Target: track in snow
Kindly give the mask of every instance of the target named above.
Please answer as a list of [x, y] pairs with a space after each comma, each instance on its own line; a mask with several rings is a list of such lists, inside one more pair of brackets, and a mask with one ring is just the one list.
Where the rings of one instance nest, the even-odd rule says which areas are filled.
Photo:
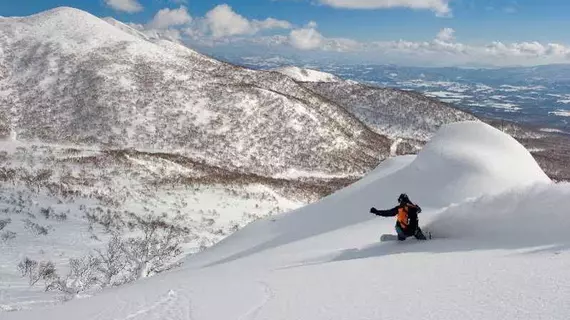
[[269, 301], [274, 298], [275, 295], [273, 290], [271, 288], [267, 283], [263, 281], [259, 281], [259, 282], [264, 288], [265, 294], [264, 298], [259, 304], [254, 306], [247, 312], [238, 318], [240, 320], [255, 320], [257, 315]]

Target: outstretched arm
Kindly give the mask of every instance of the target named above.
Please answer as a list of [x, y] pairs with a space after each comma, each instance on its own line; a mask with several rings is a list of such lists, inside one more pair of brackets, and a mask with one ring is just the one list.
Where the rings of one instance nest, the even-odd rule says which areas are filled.
[[398, 213], [398, 207], [395, 207], [391, 209], [387, 210], [378, 210], [374, 207], [370, 209], [370, 212], [376, 215], [386, 217], [396, 216]]

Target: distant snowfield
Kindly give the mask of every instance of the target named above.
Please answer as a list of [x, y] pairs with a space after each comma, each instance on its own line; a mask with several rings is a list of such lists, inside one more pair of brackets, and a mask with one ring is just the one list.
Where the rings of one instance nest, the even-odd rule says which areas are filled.
[[[556, 110], [548, 113], [550, 114], [563, 117], [570, 117], [570, 110]], [[570, 101], [569, 102], [570, 104]]]
[[466, 98], [470, 98], [471, 96], [459, 94], [454, 92], [444, 91], [436, 91], [432, 92], [426, 92], [426, 95], [435, 97], [444, 98], [453, 98], [461, 100], [462, 99]]
[[499, 89], [500, 91], [507, 92], [526, 91], [538, 91], [546, 89], [545, 87], [540, 85], [530, 86], [521, 86], [505, 85], [501, 85]]
[[517, 111], [522, 109], [515, 104], [511, 103], [500, 103], [492, 102], [494, 103], [489, 104], [489, 106], [494, 108], [503, 109], [511, 111]]
[[464, 99], [471, 98], [471, 96], [460, 94], [455, 92], [447, 91], [436, 91], [432, 92], [426, 92], [425, 94], [428, 96], [437, 98], [442, 101], [444, 102], [451, 103], [456, 103], [460, 102]]
[[[382, 164], [368, 176], [349, 187], [301, 209], [253, 223], [209, 249], [187, 259], [181, 269], [101, 293], [93, 298], [76, 300], [57, 307], [2, 314], [4, 319], [294, 319], [567, 319], [570, 314], [570, 278], [568, 272], [570, 237], [567, 231], [570, 227], [570, 184], [553, 184], [540, 169], [528, 152], [512, 138], [485, 124], [468, 122], [444, 126], [417, 157], [394, 158]], [[393, 206], [399, 193], [404, 191], [424, 208], [420, 224], [435, 237], [432, 241], [378, 242], [381, 233], [393, 233], [394, 218], [375, 217], [367, 212], [371, 206], [386, 208]]]
[[542, 129], [538, 129], [543, 132], [556, 133], [566, 133], [566, 132], [559, 129], [549, 128], [540, 128]]
[[273, 70], [280, 73], [290, 77], [297, 81], [304, 82], [338, 82], [342, 80], [340, 78], [332, 74], [319, 71], [315, 70], [299, 68], [299, 67], [292, 66], [290, 67], [286, 67]]

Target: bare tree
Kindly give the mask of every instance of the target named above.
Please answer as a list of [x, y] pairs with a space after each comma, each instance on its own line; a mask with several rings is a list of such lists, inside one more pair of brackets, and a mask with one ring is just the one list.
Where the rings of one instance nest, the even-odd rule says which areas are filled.
[[23, 221], [25, 225], [25, 228], [29, 230], [31, 232], [37, 235], [47, 235], [49, 230], [48, 227], [46, 227], [42, 226], [37, 223], [34, 222], [29, 219], [25, 219], [21, 221]]
[[3, 230], [7, 225], [11, 223], [11, 219], [9, 218], [5, 219], [0, 219], [0, 230]]
[[70, 259], [70, 268], [69, 272], [65, 278], [56, 277], [46, 285], [46, 291], [58, 291], [70, 295], [76, 295], [81, 292], [88, 290], [100, 283], [97, 271], [100, 261], [95, 257], [91, 255], [80, 258], [74, 258]]
[[0, 235], [0, 240], [2, 240], [4, 242], [10, 241], [16, 237], [16, 233], [9, 230], [4, 230]]
[[123, 279], [118, 279], [125, 270], [128, 262], [123, 254], [124, 250], [123, 241], [118, 235], [114, 235], [109, 241], [105, 250], [95, 249], [100, 264], [96, 267], [101, 274], [101, 286], [104, 287], [123, 284], [127, 280]]
[[133, 216], [135, 222], [132, 226], [142, 231], [142, 236], [134, 238], [127, 239], [122, 246], [123, 250], [129, 261], [130, 266], [131, 276], [137, 279], [150, 276], [154, 274], [159, 273], [174, 267], [170, 261], [177, 256], [182, 253], [180, 246], [181, 237], [189, 231], [188, 229], [169, 224], [161, 217], [149, 215], [144, 218]]
[[57, 278], [55, 266], [52, 261], [46, 261], [38, 262], [27, 257], [26, 257], [18, 264], [18, 268], [23, 277], [29, 278], [28, 279], [30, 286], [35, 285], [38, 281], [43, 280], [49, 282]]

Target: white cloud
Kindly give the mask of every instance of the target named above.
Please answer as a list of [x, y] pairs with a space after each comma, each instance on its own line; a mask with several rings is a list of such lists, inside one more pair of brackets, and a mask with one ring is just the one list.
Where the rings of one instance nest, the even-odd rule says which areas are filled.
[[444, 28], [437, 34], [436, 39], [437, 39], [443, 42], [450, 42], [454, 41], [455, 38], [454, 37], [455, 30], [451, 28]]
[[262, 21], [254, 20], [251, 22], [253, 29], [257, 31], [267, 29], [291, 29], [292, 27], [291, 23], [287, 21], [279, 20], [272, 18], [268, 18]]
[[[438, 66], [466, 65], [473, 66], [497, 66], [530, 65], [557, 63], [570, 63], [570, 46], [558, 43], [543, 43], [535, 41], [507, 43], [496, 41], [485, 44], [466, 44], [458, 42], [455, 37], [456, 30], [449, 28], [444, 28], [437, 32], [431, 40], [423, 41], [410, 41], [404, 40], [368, 42], [342, 38], [330, 38], [320, 33], [316, 21], [310, 21], [304, 26], [295, 28], [290, 22], [271, 18], [260, 20], [250, 20], [234, 11], [229, 5], [217, 5], [203, 17], [192, 18], [184, 6], [178, 9], [164, 9], [159, 11], [149, 23], [137, 28], [152, 38], [169, 39], [175, 41], [190, 41], [194, 44], [212, 46], [232, 46], [244, 48], [273, 48], [277, 50], [292, 50], [307, 51], [307, 55], [319, 55], [319, 50], [328, 55], [339, 54], [358, 59], [383, 63], [401, 63], [413, 65]], [[256, 35], [261, 31], [270, 29], [294, 29], [287, 33], [280, 32], [267, 35]], [[361, 3], [366, 1], [355, 0]], [[376, 2], [371, 0], [367, 3]]]
[[256, 20], [251, 21], [233, 11], [233, 10], [228, 4], [223, 4], [217, 6], [206, 14], [205, 21], [213, 37], [216, 38], [239, 35], [250, 35], [266, 29], [274, 29], [278, 28], [283, 29], [289, 29], [293, 26], [289, 22], [272, 18], [268, 18], [262, 21]]
[[288, 43], [294, 48], [302, 50], [309, 50], [320, 49], [325, 51], [346, 52], [359, 50], [362, 45], [357, 41], [344, 38], [325, 38], [317, 29], [318, 24], [314, 21], [310, 21], [305, 27], [291, 31], [288, 38]]
[[308, 28], [317, 28], [318, 25], [317, 24], [315, 21], [310, 21], [307, 25]]
[[349, 39], [343, 39], [327, 38], [316, 30], [316, 24], [312, 24], [301, 29], [293, 30], [289, 37], [289, 44], [295, 48], [302, 50], [316, 50], [340, 52], [348, 54], [352, 52], [363, 58], [372, 57], [384, 62], [389, 60], [424, 65], [480, 65], [493, 66], [526, 65], [570, 62], [570, 47], [562, 44], [554, 43], [525, 42], [513, 43], [493, 42], [486, 45], [471, 45], [455, 42], [455, 30], [448, 28], [441, 29], [431, 41], [408, 41], [404, 40], [375, 42], [360, 42]]
[[334, 7], [339, 8], [362, 9], [384, 9], [401, 7], [402, 8], [408, 8], [434, 11], [438, 16], [446, 16], [451, 14], [451, 10], [448, 4], [450, 0], [319, 0], [320, 3]]
[[564, 46], [564, 45], [553, 43], [549, 43], [547, 46], [547, 54], [553, 55], [556, 56], [566, 56], [570, 55], [570, 48]]
[[379, 42], [366, 46], [366, 52], [387, 55], [414, 62], [423, 61], [431, 65], [475, 65], [498, 66], [532, 65], [556, 63], [570, 63], [570, 47], [555, 43], [544, 44], [537, 42], [506, 43], [495, 41], [485, 45], [469, 45], [460, 43], [441, 41], [439, 34], [433, 41], [421, 42], [396, 41], [392, 42]]
[[105, 3], [109, 6], [115, 10], [120, 11], [128, 12], [129, 13], [133, 13], [142, 11], [144, 9], [142, 5], [136, 0], [105, 0]]
[[190, 23], [192, 19], [185, 6], [182, 6], [178, 9], [173, 9], [165, 8], [158, 11], [150, 23], [148, 24], [149, 28], [156, 29], [164, 29], [168, 28], [172, 26], [177, 26], [184, 25]]
[[219, 5], [207, 13], [205, 17], [208, 25], [214, 37], [219, 37], [251, 33], [250, 32], [250, 26], [249, 21], [242, 16], [234, 12], [230, 6], [223, 4], [224, 5]]
[[570, 47], [561, 44], [553, 43], [543, 44], [535, 41], [533, 42], [525, 42], [506, 44], [496, 41], [486, 46], [486, 53], [496, 56], [502, 57], [537, 58], [559, 58], [568, 59], [570, 54]]
[[363, 48], [363, 45], [357, 41], [351, 39], [341, 38], [325, 38], [325, 42], [323, 48], [324, 50], [337, 52], [342, 53], [353, 52], [357, 52]]
[[291, 45], [296, 48], [302, 50], [311, 50], [316, 49], [322, 46], [325, 39], [314, 27], [308, 26], [307, 28], [297, 29], [291, 31], [289, 37]]

